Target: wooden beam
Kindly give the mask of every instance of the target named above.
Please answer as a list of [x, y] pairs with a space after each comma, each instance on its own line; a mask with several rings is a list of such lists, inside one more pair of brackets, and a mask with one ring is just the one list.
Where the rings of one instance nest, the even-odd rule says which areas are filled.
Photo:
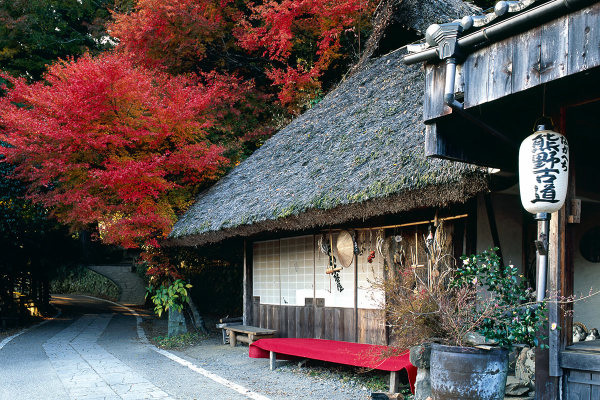
[[398, 393], [399, 391], [399, 373], [396, 371], [391, 371], [390, 374], [390, 378], [389, 391], [391, 394]]
[[243, 244], [243, 325], [253, 325], [253, 312], [252, 308], [253, 304], [253, 289], [252, 266], [251, 257], [247, 254], [252, 251], [248, 248], [246, 239], [244, 239]]

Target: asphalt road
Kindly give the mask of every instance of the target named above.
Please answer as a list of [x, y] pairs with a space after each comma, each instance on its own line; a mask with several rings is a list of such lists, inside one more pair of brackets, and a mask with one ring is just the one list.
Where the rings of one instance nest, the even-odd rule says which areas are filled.
[[53, 304], [62, 311], [59, 318], [29, 330], [7, 343], [0, 350], [0, 400], [101, 399], [244, 399], [269, 400], [265, 396], [235, 384], [235, 370], [228, 376], [216, 375], [181, 358], [159, 350], [145, 341], [138, 332], [135, 315], [118, 305], [82, 296], [65, 296], [53, 297]]

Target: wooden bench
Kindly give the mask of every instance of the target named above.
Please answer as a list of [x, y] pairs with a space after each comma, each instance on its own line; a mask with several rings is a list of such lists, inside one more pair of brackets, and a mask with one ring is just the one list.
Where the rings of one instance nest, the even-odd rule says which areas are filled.
[[223, 343], [224, 345], [229, 343], [229, 338], [227, 333], [226, 330], [227, 327], [232, 326], [242, 325], [243, 323], [243, 318], [241, 317], [236, 317], [234, 318], [222, 318], [220, 319], [218, 324], [216, 324], [216, 328], [221, 329], [222, 331], [222, 337]]
[[251, 344], [260, 339], [267, 338], [273, 338], [277, 331], [258, 327], [243, 325], [236, 325], [234, 326], [228, 326], [224, 328], [226, 330], [229, 337], [229, 343], [231, 347], [235, 347], [238, 341], [246, 343]]

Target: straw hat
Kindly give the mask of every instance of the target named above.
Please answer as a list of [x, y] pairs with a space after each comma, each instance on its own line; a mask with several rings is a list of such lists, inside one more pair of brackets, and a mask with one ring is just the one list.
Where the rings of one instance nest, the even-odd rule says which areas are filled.
[[354, 256], [354, 242], [351, 234], [345, 230], [341, 231], [337, 238], [335, 247], [338, 257], [338, 264], [344, 267], [349, 267], [352, 263]]

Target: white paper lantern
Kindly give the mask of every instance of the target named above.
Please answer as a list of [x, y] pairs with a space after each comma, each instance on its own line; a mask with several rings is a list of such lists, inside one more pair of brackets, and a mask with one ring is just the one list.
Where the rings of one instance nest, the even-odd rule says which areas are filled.
[[521, 200], [524, 208], [529, 212], [534, 214], [541, 213], [551, 213], [559, 210], [564, 203], [566, 196], [568, 183], [569, 155], [568, 142], [564, 136], [551, 130], [546, 130], [541, 125], [538, 130], [524, 140], [520, 146], [519, 157], [519, 180]]

